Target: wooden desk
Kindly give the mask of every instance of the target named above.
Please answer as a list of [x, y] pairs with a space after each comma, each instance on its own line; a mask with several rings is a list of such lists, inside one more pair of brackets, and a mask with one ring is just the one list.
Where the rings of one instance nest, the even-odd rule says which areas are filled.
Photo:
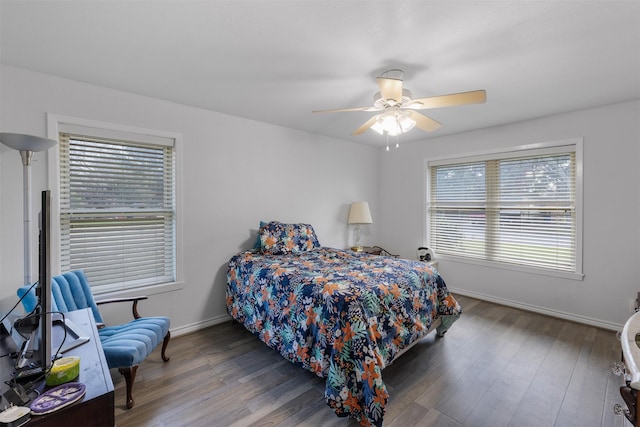
[[[114, 388], [95, 324], [95, 320], [89, 309], [84, 309], [64, 314], [66, 318], [70, 318], [91, 340], [65, 353], [64, 356], [77, 356], [81, 357], [80, 366], [80, 374], [76, 381], [85, 384], [86, 393], [83, 399], [69, 406], [49, 414], [38, 416], [32, 416], [26, 427], [37, 426], [55, 427], [59, 426], [80, 425], [87, 427], [113, 427], [115, 423], [114, 402]], [[13, 369], [14, 360], [4, 356], [1, 362], [3, 377], [7, 376]], [[0, 341], [0, 352], [6, 355], [7, 349], [6, 334]], [[0, 391], [4, 393], [9, 387], [3, 382], [9, 378], [3, 378]], [[47, 390], [43, 380], [38, 390]], [[54, 337], [54, 353], [59, 344]], [[4, 401], [2, 407], [8, 402]], [[62, 327], [56, 325], [56, 329]]]

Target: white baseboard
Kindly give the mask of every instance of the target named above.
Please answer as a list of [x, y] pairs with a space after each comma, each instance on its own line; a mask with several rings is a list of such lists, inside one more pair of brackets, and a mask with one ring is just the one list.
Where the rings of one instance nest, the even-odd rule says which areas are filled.
[[613, 331], [621, 331], [624, 325], [607, 322], [601, 320], [541, 307], [510, 300], [466, 290], [452, 287], [448, 287], [450, 292], [499, 304], [550, 316], [585, 324]]
[[224, 314], [226, 315], [219, 316], [205, 320], [186, 325], [181, 326], [171, 330], [171, 336], [174, 337], [183, 335], [203, 329], [212, 326], [233, 320], [228, 314]]
[[[577, 315], [532, 305], [466, 290], [452, 287], [448, 287], [450, 292], [499, 304], [537, 313], [572, 321], [614, 331], [621, 331], [624, 325], [607, 322], [597, 319]], [[227, 314], [171, 329], [172, 336], [179, 336], [193, 332], [232, 320], [228, 314]]]

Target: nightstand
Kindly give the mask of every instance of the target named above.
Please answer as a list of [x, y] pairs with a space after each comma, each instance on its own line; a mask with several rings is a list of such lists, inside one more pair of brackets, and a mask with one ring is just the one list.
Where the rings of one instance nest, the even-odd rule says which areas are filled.
[[376, 247], [364, 246], [362, 252], [375, 255], [381, 255], [382, 253], [382, 249], [378, 247]]
[[393, 257], [398, 259], [399, 255], [392, 254], [387, 251], [384, 249], [378, 246], [363, 246], [362, 251], [359, 252], [376, 255], [383, 255]]

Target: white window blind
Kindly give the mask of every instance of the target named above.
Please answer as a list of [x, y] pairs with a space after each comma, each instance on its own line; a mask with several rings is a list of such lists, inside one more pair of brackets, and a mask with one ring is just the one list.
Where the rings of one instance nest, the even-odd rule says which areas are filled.
[[175, 214], [174, 145], [144, 143], [64, 133], [60, 134], [60, 195], [61, 271], [84, 269], [92, 286], [103, 286], [109, 289], [123, 289], [135, 286], [171, 282], [175, 280]]
[[441, 163], [429, 165], [429, 198], [428, 213], [430, 244], [437, 253], [565, 272], [576, 272], [576, 161], [575, 150], [564, 146], [562, 150], [537, 151], [534, 155], [516, 154], [495, 158], [471, 159], [458, 163]]

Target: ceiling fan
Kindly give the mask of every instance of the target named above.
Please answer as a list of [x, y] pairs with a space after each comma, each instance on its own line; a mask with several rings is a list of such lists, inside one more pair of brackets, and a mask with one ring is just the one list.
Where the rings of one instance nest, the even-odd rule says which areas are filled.
[[361, 126], [353, 132], [353, 136], [361, 134], [370, 128], [380, 134], [394, 136], [407, 132], [415, 126], [425, 131], [430, 132], [442, 127], [441, 123], [414, 110], [445, 107], [478, 103], [484, 103], [486, 99], [486, 90], [481, 90], [445, 95], [414, 99], [410, 91], [403, 88], [403, 70], [393, 69], [384, 72], [377, 80], [380, 91], [374, 95], [374, 102], [372, 107], [362, 107], [322, 110], [316, 110], [312, 112], [384, 111], [372, 117]]

